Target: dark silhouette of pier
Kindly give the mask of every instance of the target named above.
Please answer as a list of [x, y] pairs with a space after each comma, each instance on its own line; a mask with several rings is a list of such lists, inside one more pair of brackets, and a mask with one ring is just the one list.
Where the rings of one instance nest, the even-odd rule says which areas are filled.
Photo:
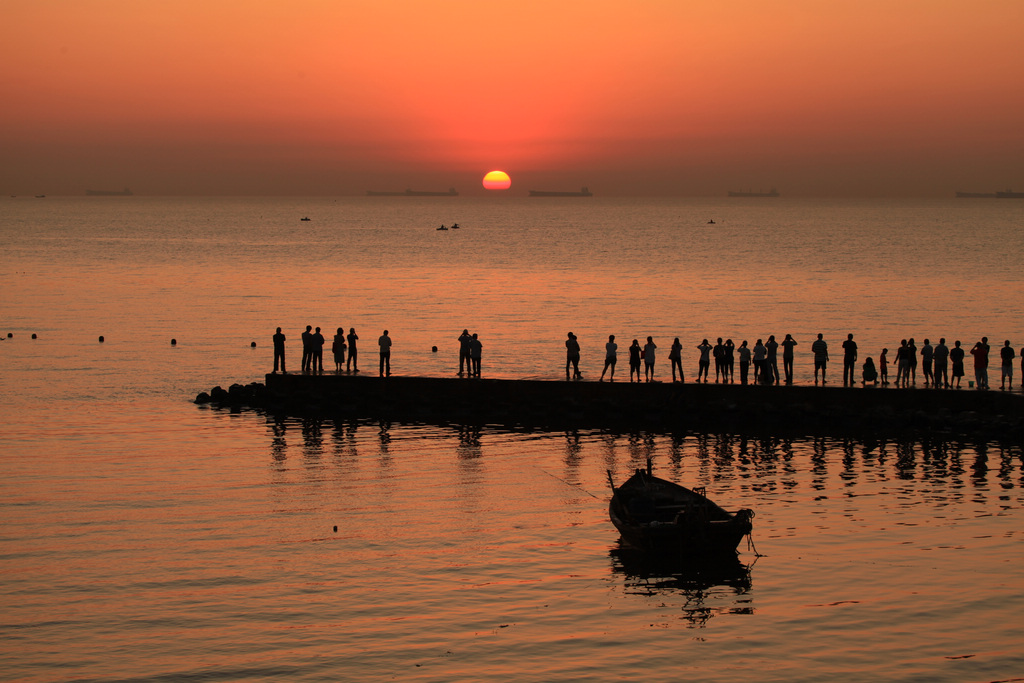
[[483, 424], [542, 429], [584, 428], [626, 430], [691, 431], [810, 436], [815, 435], [889, 435], [922, 434], [1024, 443], [1024, 395], [1009, 392], [795, 386], [723, 385], [684, 383], [575, 382], [521, 379], [473, 379], [390, 376], [266, 374], [265, 384], [234, 385], [199, 395], [195, 402], [237, 406], [244, 405], [274, 413], [344, 418], [373, 418], [442, 424]]

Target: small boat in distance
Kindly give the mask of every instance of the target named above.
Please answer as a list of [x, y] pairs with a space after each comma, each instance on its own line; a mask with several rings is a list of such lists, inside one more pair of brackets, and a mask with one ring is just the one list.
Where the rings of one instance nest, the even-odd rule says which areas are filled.
[[425, 197], [441, 197], [458, 196], [458, 192], [452, 187], [447, 192], [429, 191], [415, 191], [411, 189], [407, 189], [403, 192], [385, 191], [367, 191], [367, 196], [374, 196], [378, 197], [383, 196]]
[[96, 190], [86, 189], [86, 196], [131, 196], [134, 194], [126, 186], [122, 191], [100, 190]]
[[529, 197], [589, 197], [593, 196], [587, 187], [583, 186], [579, 192], [547, 191], [529, 190]]
[[613, 492], [609, 505], [609, 516], [625, 542], [636, 548], [670, 554], [693, 557], [735, 552], [739, 541], [752, 531], [753, 510], [745, 509], [730, 513], [707, 498], [703, 486], [692, 490], [652, 475], [650, 459], [646, 471], [639, 469], [620, 486], [615, 487], [610, 470], [608, 476]]
[[774, 187], [768, 192], [754, 192], [750, 190], [746, 191], [728, 191], [728, 197], [779, 197], [780, 195], [778, 191]]

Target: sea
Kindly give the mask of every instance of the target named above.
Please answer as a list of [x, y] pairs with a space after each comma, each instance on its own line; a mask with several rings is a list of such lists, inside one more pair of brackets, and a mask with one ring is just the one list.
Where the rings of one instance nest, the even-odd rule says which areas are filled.
[[[687, 432], [547, 431], [500, 426], [300, 418], [196, 405], [192, 399], [215, 386], [261, 381], [272, 368], [271, 337], [278, 326], [287, 335], [287, 370], [298, 371], [302, 329], [357, 331], [361, 373], [377, 373], [377, 337], [390, 331], [393, 374], [455, 378], [462, 329], [479, 334], [484, 377], [564, 380], [565, 336], [578, 336], [584, 381], [598, 381], [608, 335], [615, 334], [621, 352], [635, 339], [657, 343], [656, 380], [670, 382], [667, 349], [679, 337], [687, 383], [695, 378], [700, 340], [796, 338], [796, 384], [814, 384], [810, 344], [820, 332], [833, 350], [825, 392], [841, 382], [840, 343], [852, 333], [863, 357], [914, 339], [1024, 347], [1024, 201], [958, 199], [379, 197], [47, 197], [0, 198], [0, 679], [12, 681], [982, 681], [1024, 680], [1024, 469], [1021, 445], [936, 438], [877, 440]], [[754, 509], [754, 533], [727, 562], [658, 562], [623, 546], [607, 515], [610, 488], [650, 461], [655, 475], [699, 487], [723, 507]], [[912, 388], [857, 388], [861, 391], [927, 391], [920, 376]], [[629, 381], [622, 362], [614, 381]]]

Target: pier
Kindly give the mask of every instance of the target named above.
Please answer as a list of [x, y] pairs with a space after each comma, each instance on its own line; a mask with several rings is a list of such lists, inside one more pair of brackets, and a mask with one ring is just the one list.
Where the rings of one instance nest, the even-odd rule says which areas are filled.
[[195, 402], [237, 406], [246, 405], [277, 414], [334, 418], [370, 418], [443, 424], [495, 425], [516, 428], [693, 431], [804, 436], [867, 436], [930, 435], [940, 438], [961, 437], [1024, 444], [1024, 395], [1018, 392], [914, 388], [713, 384], [655, 382], [646, 383], [509, 379], [480, 379], [334, 374], [266, 374], [264, 384], [235, 385], [201, 394]]

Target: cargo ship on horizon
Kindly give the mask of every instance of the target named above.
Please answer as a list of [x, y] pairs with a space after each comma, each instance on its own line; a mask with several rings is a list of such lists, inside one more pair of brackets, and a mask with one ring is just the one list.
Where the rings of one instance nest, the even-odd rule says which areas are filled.
[[407, 189], [404, 191], [375, 191], [371, 190], [367, 191], [367, 196], [395, 196], [418, 197], [442, 197], [458, 196], [458, 193], [453, 186], [448, 192], [428, 191], [415, 191], [411, 189]]
[[86, 189], [86, 196], [131, 196], [134, 194], [126, 186], [122, 191], [99, 190]]
[[1011, 198], [1024, 199], [1024, 192], [1015, 192], [1009, 189], [992, 193], [961, 192], [957, 190], [956, 197], [959, 198]]
[[754, 192], [749, 190], [747, 191], [728, 191], [728, 197], [779, 197], [780, 195], [778, 191], [774, 187], [768, 192]]
[[594, 195], [584, 185], [579, 192], [567, 191], [547, 191], [529, 190], [529, 197], [590, 197]]

